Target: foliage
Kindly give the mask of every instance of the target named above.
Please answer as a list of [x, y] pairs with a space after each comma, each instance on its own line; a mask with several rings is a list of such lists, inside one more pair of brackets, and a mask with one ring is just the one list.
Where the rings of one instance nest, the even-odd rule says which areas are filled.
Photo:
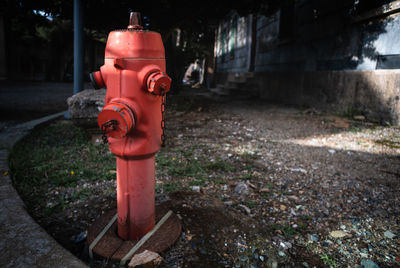
[[293, 228], [290, 224], [286, 223], [285, 225], [277, 224], [272, 224], [271, 227], [272, 230], [280, 230], [285, 236], [289, 238], [293, 236], [297, 233], [297, 230]]
[[333, 257], [330, 255], [325, 254], [322, 254], [321, 253], [320, 258], [323, 262], [331, 267], [338, 267], [338, 266], [335, 261]]

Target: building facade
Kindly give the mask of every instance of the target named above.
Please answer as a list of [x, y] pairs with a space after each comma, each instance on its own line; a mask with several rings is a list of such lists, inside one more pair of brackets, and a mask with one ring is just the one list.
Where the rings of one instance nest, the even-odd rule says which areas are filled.
[[215, 52], [215, 79], [218, 86], [233, 90], [238, 88], [272, 101], [333, 110], [338, 112], [357, 111], [371, 120], [400, 124], [400, 108], [399, 104], [400, 86], [400, 1], [374, 1], [352, 0], [332, 1], [300, 0], [291, 2], [270, 14], [253, 14], [242, 18], [234, 11], [220, 23], [216, 33]]

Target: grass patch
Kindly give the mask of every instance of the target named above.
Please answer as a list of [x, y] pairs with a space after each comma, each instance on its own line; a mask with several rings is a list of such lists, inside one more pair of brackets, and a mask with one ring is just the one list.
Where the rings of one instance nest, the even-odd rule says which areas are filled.
[[338, 113], [337, 112], [337, 116], [348, 118], [353, 120], [354, 116], [361, 115], [363, 115], [363, 112], [360, 110], [350, 107]]
[[375, 141], [375, 143], [385, 146], [396, 149], [400, 149], [400, 141], [389, 140], [387, 139], [381, 139], [383, 140], [379, 140]]
[[254, 208], [257, 204], [256, 202], [252, 200], [248, 200], [246, 203], [246, 206], [250, 208]]
[[182, 186], [182, 185], [177, 182], [168, 182], [170, 183], [158, 184], [156, 186], [156, 193], [160, 193], [162, 192], [167, 193], [177, 191], [185, 190], [186, 188]]
[[297, 230], [290, 225], [288, 224], [283, 225], [279, 224], [272, 224], [271, 227], [272, 230], [277, 231], [275, 230], [280, 230], [285, 236], [285, 237], [289, 238], [293, 236], [297, 233]]
[[338, 267], [338, 266], [335, 261], [335, 260], [332, 255], [322, 254], [319, 255], [320, 258], [325, 264], [330, 266], [331, 267]]
[[[14, 185], [18, 191], [25, 200], [28, 207], [34, 204], [45, 204], [48, 192], [55, 187], [75, 187], [78, 183], [99, 180], [107, 180], [114, 179], [115, 175], [110, 174], [109, 170], [115, 170], [115, 158], [109, 151], [106, 145], [95, 145], [90, 143], [90, 135], [82, 129], [75, 126], [69, 121], [57, 121], [57, 122], [34, 129], [31, 133], [16, 144], [10, 154], [9, 163]], [[84, 189], [77, 192], [72, 198], [81, 199], [87, 198], [90, 194], [88, 189]], [[65, 208], [63, 204], [65, 200], [60, 200], [58, 208]], [[48, 208], [46, 214], [51, 213], [56, 210], [53, 208]]]
[[191, 180], [186, 183], [190, 186], [199, 186], [203, 187], [207, 185], [208, 178], [207, 178], [203, 177], [205, 178]]
[[348, 130], [353, 133], [358, 133], [363, 131], [363, 129], [359, 127], [352, 127]]
[[[208, 176], [213, 173], [227, 172], [231, 172], [235, 171], [235, 167], [228, 162], [221, 159], [217, 159], [212, 161], [203, 156], [198, 158], [194, 157], [194, 152], [200, 148], [194, 147], [183, 150], [183, 149], [175, 150], [173, 156], [169, 153], [164, 152], [160, 152], [157, 156], [156, 160], [157, 162], [157, 167], [161, 170], [166, 172], [170, 176], [174, 178], [186, 178], [191, 177], [199, 180], [203, 180], [203, 178]], [[208, 154], [201, 149], [199, 155], [206, 155]]]
[[244, 160], [256, 160], [260, 157], [256, 154], [256, 152], [245, 152], [241, 154], [241, 158]]

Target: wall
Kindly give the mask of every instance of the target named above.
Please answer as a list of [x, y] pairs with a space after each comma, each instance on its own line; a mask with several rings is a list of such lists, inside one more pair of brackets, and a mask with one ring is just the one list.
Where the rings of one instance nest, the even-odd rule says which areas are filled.
[[6, 75], [7, 71], [6, 66], [5, 44], [4, 25], [4, 21], [3, 14], [0, 13], [0, 80], [2, 80], [6, 79]]
[[400, 70], [378, 70], [374, 71], [328, 71], [306, 72], [262, 72], [256, 73], [251, 83], [251, 87], [257, 87], [261, 98], [280, 103], [299, 105], [305, 107], [314, 107], [321, 110], [327, 110], [339, 112], [360, 111], [370, 120], [382, 123], [400, 124], [400, 105], [399, 101], [400, 91]]
[[217, 71], [224, 72], [245, 72], [249, 70], [250, 64], [251, 35], [252, 15], [245, 17], [240, 17], [234, 11], [228, 18], [220, 24], [217, 30], [216, 35], [215, 49], [214, 53], [216, 56], [216, 65]]
[[234, 68], [217, 68], [217, 84], [227, 84], [229, 73], [234, 73], [237, 77], [243, 75], [249, 78], [240, 87], [252, 94], [256, 93], [262, 98], [277, 102], [316, 107], [341, 112], [352, 110], [359, 110], [370, 119], [400, 125], [398, 100], [400, 95], [400, 24], [400, 1], [387, 1], [385, 6], [374, 5], [365, 5], [366, 1], [343, 0], [335, 1], [299, 0], [288, 6], [284, 7], [268, 16], [256, 15], [254, 57], [254, 75], [250, 76]]

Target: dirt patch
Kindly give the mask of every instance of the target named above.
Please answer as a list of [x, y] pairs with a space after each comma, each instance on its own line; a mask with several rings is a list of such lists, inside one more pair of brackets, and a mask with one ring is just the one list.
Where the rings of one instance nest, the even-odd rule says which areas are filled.
[[[157, 202], [167, 205], [182, 218], [183, 232], [177, 243], [169, 250], [163, 253], [167, 267], [222, 267], [243, 266], [268, 267], [276, 264], [300, 266], [355, 266], [369, 261], [387, 267], [400, 265], [399, 193], [400, 151], [397, 147], [400, 130], [395, 127], [384, 127], [360, 120], [323, 114], [317, 111], [303, 110], [251, 101], [211, 101], [211, 99], [175, 96], [168, 99], [167, 120], [167, 144], [156, 156]], [[24, 198], [32, 215], [59, 241], [78, 256], [85, 258], [85, 231], [98, 216], [115, 207], [115, 161], [106, 146], [91, 145], [88, 136], [64, 120], [36, 131], [15, 148], [12, 160], [15, 184]], [[96, 267], [113, 266], [111, 262], [101, 261], [92, 264]], [[333, 236], [331, 231], [341, 231], [346, 234], [342, 239]]]

